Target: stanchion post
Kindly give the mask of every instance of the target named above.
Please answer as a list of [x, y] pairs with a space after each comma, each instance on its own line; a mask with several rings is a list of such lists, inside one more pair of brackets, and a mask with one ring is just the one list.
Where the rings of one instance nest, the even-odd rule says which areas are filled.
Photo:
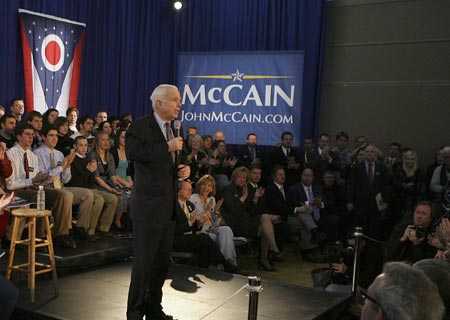
[[258, 308], [258, 304], [259, 292], [262, 290], [261, 285], [261, 279], [258, 277], [254, 276], [250, 276], [249, 278], [248, 276], [248, 284], [247, 289], [249, 292], [249, 299], [248, 316], [248, 320], [256, 320], [257, 318]]
[[354, 300], [355, 304], [357, 301], [357, 291], [359, 276], [359, 270], [360, 250], [360, 246], [361, 248], [363, 238], [362, 227], [355, 227], [355, 234], [354, 232], [355, 240], [355, 244], [354, 263], [353, 268], [352, 289], [352, 296]]

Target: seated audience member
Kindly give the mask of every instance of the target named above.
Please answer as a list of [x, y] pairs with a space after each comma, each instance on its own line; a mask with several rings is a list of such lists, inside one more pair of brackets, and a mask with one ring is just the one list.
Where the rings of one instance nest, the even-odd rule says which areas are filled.
[[189, 137], [192, 135], [196, 135], [198, 134], [198, 130], [197, 127], [193, 126], [191, 126], [186, 129], [186, 134], [184, 142], [184, 147], [185, 145], [186, 152], [190, 153], [191, 151], [189, 144]]
[[13, 147], [17, 141], [15, 135], [15, 130], [17, 122], [16, 118], [12, 115], [5, 115], [0, 118], [0, 124], [1, 128], [0, 133], [0, 142], [4, 142], [6, 144], [6, 148], [9, 149]]
[[[17, 145], [7, 151], [7, 155], [11, 162], [13, 173], [10, 177], [6, 179], [6, 185], [8, 190], [14, 190], [16, 196], [27, 200], [30, 202], [36, 202], [37, 196], [37, 189], [40, 184], [44, 185], [50, 182], [51, 178], [50, 173], [40, 171], [40, 166], [38, 158], [30, 149], [33, 141], [34, 131], [33, 127], [28, 124], [20, 124], [16, 129]], [[53, 234], [54, 238], [54, 244], [76, 249], [76, 242], [68, 236], [72, 225], [72, 204], [73, 196], [62, 192], [58, 189], [49, 188], [45, 188], [45, 206], [52, 209], [52, 214], [55, 222]], [[67, 165], [68, 159], [63, 164]]]
[[24, 113], [25, 110], [24, 101], [22, 98], [16, 98], [10, 101], [10, 107], [11, 115], [12, 115], [17, 119], [17, 123], [19, 123], [22, 121], [22, 117]]
[[43, 115], [43, 126], [46, 126], [50, 124], [53, 124], [56, 119], [57, 119], [59, 115], [59, 111], [57, 109], [53, 108], [49, 108]]
[[444, 304], [446, 310], [444, 319], [450, 319], [450, 264], [446, 261], [442, 261], [435, 259], [424, 259], [414, 264], [413, 267], [417, 269], [422, 270], [429, 279], [435, 284], [438, 289], [441, 298]]
[[[74, 205], [79, 205], [79, 212], [76, 225], [77, 231], [81, 231], [81, 235], [87, 237], [94, 198], [93, 194], [89, 189], [77, 187], [64, 187], [64, 185], [70, 181], [72, 176], [71, 171], [71, 165], [75, 158], [75, 152], [74, 150], [64, 157], [63, 153], [55, 149], [58, 139], [58, 132], [53, 125], [47, 125], [42, 130], [42, 135], [44, 139], [43, 143], [39, 148], [34, 151], [39, 161], [39, 172], [46, 172], [50, 175], [51, 181], [44, 188], [54, 188], [67, 199]], [[72, 211], [72, 207], [68, 210]], [[72, 212], [69, 214], [72, 216]]]
[[346, 209], [345, 196], [345, 191], [343, 187], [336, 182], [335, 174], [330, 171], [325, 171], [323, 178], [323, 196], [325, 200], [324, 205], [323, 211], [328, 215], [336, 217], [338, 221], [339, 240], [343, 241], [345, 239], [345, 235], [352, 229], [353, 222], [353, 218]]
[[199, 220], [197, 218], [198, 212], [195, 208], [195, 205], [188, 200], [192, 193], [192, 187], [190, 183], [186, 181], [181, 181], [179, 187], [178, 198], [177, 219], [173, 248], [176, 251], [184, 252], [187, 251], [193, 251], [195, 256], [196, 261], [199, 267], [208, 268], [210, 264], [222, 264], [225, 272], [234, 273], [239, 273], [239, 270], [224, 257], [217, 247], [213, 240], [205, 233], [197, 232], [201, 228], [198, 224]]
[[201, 149], [202, 143], [202, 139], [200, 135], [196, 134], [189, 135], [187, 140], [188, 142], [188, 149], [190, 150], [190, 154], [184, 155], [185, 159], [183, 162], [189, 165], [191, 169], [191, 174], [189, 178], [194, 184], [204, 175], [208, 172], [208, 164], [209, 162], [208, 157]]
[[80, 118], [79, 125], [79, 131], [70, 136], [73, 139], [77, 138], [76, 137], [81, 135], [87, 138], [88, 142], [89, 150], [91, 150], [93, 142], [95, 137], [93, 136], [94, 126], [94, 120], [91, 116], [85, 115]]
[[362, 294], [365, 299], [365, 303], [361, 313], [361, 320], [375, 320], [379, 319], [392, 320], [406, 320], [415, 319], [442, 320], [445, 310], [443, 303], [438, 290], [434, 284], [423, 272], [403, 263], [397, 262], [391, 262], [385, 264], [383, 268], [383, 273], [378, 276], [370, 286], [366, 294]]
[[402, 163], [402, 156], [401, 152], [402, 148], [399, 142], [390, 142], [388, 150], [388, 154], [383, 163], [390, 171], [393, 171], [398, 165]]
[[73, 187], [88, 188], [93, 194], [94, 199], [87, 229], [87, 236], [88, 240], [93, 241], [95, 240], [95, 232], [97, 229], [103, 231], [108, 231], [113, 221], [115, 212], [117, 206], [118, 200], [117, 196], [113, 193], [96, 189], [95, 174], [97, 170], [97, 160], [92, 160], [87, 156], [88, 148], [88, 144], [87, 139], [83, 136], [78, 136], [75, 140], [74, 146], [76, 156], [71, 166], [72, 177], [67, 185]]
[[336, 153], [338, 155], [340, 167], [342, 169], [346, 167], [351, 164], [351, 155], [348, 146], [349, 136], [346, 132], [342, 131], [336, 135], [336, 143], [335, 147], [332, 148], [332, 152]]
[[438, 212], [436, 217], [440, 217], [444, 213], [450, 211], [450, 199], [448, 199], [448, 195], [450, 188], [450, 146], [445, 146], [442, 150], [443, 163], [434, 170], [430, 184], [430, 191], [432, 192]]
[[213, 142], [212, 136], [208, 135], [203, 135], [202, 138], [203, 143], [202, 144], [201, 149], [206, 155], [207, 153], [208, 158], [211, 158], [213, 152], [212, 147], [212, 140]]
[[[0, 142], [0, 189], [4, 192], [4, 182], [6, 178], [9, 178], [12, 174], [12, 170], [11, 163], [7, 156], [6, 151], [6, 146], [4, 142]], [[0, 239], [4, 238], [8, 225], [10, 216], [10, 212], [5, 210], [0, 209]], [[0, 243], [0, 258], [6, 254]], [[4, 199], [5, 197], [4, 195], [0, 201], [0, 204], [3, 200], [5, 201], [9, 201]]]
[[210, 173], [216, 181], [217, 189], [220, 190], [229, 183], [229, 178], [237, 162], [237, 158], [230, 156], [227, 151], [227, 147], [224, 141], [220, 140], [216, 140], [213, 145], [213, 153], [211, 157], [213, 161], [210, 161]]
[[[282, 213], [278, 213], [277, 209], [283, 212], [282, 204], [278, 203], [276, 206], [270, 201], [274, 208], [269, 208], [267, 204], [267, 197], [272, 200], [277, 194], [271, 196], [270, 191], [266, 194], [265, 189], [260, 186], [262, 175], [262, 167], [258, 164], [252, 164], [249, 168], [249, 181], [247, 185], [248, 191], [247, 204], [248, 202], [248, 210], [252, 216], [260, 216], [264, 214], [268, 214], [272, 215], [271, 219], [273, 226], [277, 246], [280, 251], [283, 251], [288, 238], [290, 229], [289, 224], [286, 219], [280, 219], [283, 215]], [[282, 262], [281, 254], [275, 254], [273, 253], [269, 255], [269, 261]], [[270, 183], [269, 188], [270, 190]]]
[[[109, 151], [109, 137], [107, 133], [98, 131], [94, 141], [93, 147], [89, 159], [97, 161], [97, 169], [95, 174], [96, 186], [99, 190], [115, 194], [118, 198], [118, 203], [116, 209], [116, 214], [122, 212], [128, 204], [128, 200], [122, 186], [126, 186], [129, 182], [117, 176], [115, 164], [113, 156]], [[98, 232], [101, 236], [110, 237], [112, 234], [108, 231], [110, 226], [108, 226], [108, 230], [104, 229], [99, 229]]]
[[303, 166], [301, 159], [298, 153], [292, 148], [294, 136], [291, 132], [283, 132], [281, 136], [281, 145], [276, 148], [272, 153], [270, 159], [271, 165], [270, 163], [269, 169], [271, 170], [277, 165], [284, 167], [285, 171], [286, 179], [286, 187], [289, 187], [299, 181], [301, 173]]
[[423, 259], [431, 258], [435, 256], [437, 249], [431, 245], [427, 239], [432, 232], [433, 207], [431, 203], [427, 201], [417, 202], [414, 212], [413, 219], [405, 223], [400, 223], [396, 225], [385, 247], [385, 253], [386, 261], [405, 261], [411, 264]]
[[63, 117], [59, 117], [53, 122], [53, 127], [57, 130], [58, 134], [58, 141], [56, 146], [55, 149], [59, 151], [65, 156], [69, 155], [72, 152], [74, 141], [71, 137], [70, 139], [69, 130], [69, 122], [67, 118]]
[[235, 236], [241, 236], [254, 238], [261, 237], [258, 264], [267, 271], [275, 271], [269, 260], [269, 250], [278, 253], [280, 252], [276, 243], [274, 234], [273, 221], [281, 219], [274, 215], [264, 214], [257, 216], [252, 216], [248, 209], [248, 205], [247, 201], [248, 195], [248, 188], [247, 186], [249, 173], [247, 168], [243, 167], [238, 167], [233, 171], [230, 184], [224, 187], [222, 191], [223, 199], [223, 204], [221, 210], [221, 214], [227, 223], [232, 229]]
[[425, 193], [424, 176], [422, 171], [418, 165], [417, 156], [415, 150], [409, 150], [403, 153], [403, 162], [398, 165], [394, 171], [392, 179], [392, 192], [393, 194], [391, 204], [396, 216], [393, 222], [398, 223], [403, 215], [403, 212], [411, 210], [417, 202], [423, 198]]
[[255, 133], [251, 133], [247, 135], [246, 141], [246, 145], [241, 147], [240, 150], [238, 160], [239, 160], [239, 164], [248, 168], [251, 164], [260, 164], [261, 162], [261, 151], [258, 145], [257, 144], [257, 137]]
[[434, 200], [431, 193], [429, 189], [431, 180], [435, 169], [439, 166], [443, 164], [443, 150], [444, 146], [440, 146], [436, 153], [435, 160], [432, 164], [431, 164], [427, 166], [426, 173], [425, 181], [426, 189], [428, 196], [429, 200]]
[[[127, 159], [125, 145], [125, 138], [126, 130], [121, 128], [117, 132], [115, 139], [114, 145], [109, 150], [112, 155], [114, 159], [114, 163], [116, 168], [116, 175], [123, 180], [125, 184], [119, 182], [121, 187], [129, 192], [133, 185], [134, 168], [131, 162]], [[128, 213], [128, 201], [123, 201], [120, 208], [117, 208], [114, 220], [114, 225], [119, 231], [124, 229], [122, 222], [122, 217], [124, 213]]]
[[[18, 289], [8, 280], [2, 276], [0, 276], [0, 319], [10, 319], [17, 303], [19, 295]], [[8, 198], [4, 194], [0, 200], [0, 212], [2, 212], [5, 207], [10, 203], [15, 193], [12, 193]], [[4, 254], [4, 252], [0, 245], [0, 259]], [[4, 154], [4, 150], [2, 153]], [[3, 255], [1, 254], [3, 251]]]
[[34, 150], [38, 148], [42, 143], [43, 139], [42, 140], [41, 132], [40, 134], [43, 125], [42, 118], [42, 114], [39, 112], [34, 110], [27, 113], [26, 118], [26, 123], [27, 123], [33, 126], [34, 130], [34, 134], [33, 143], [31, 149]]
[[196, 193], [192, 194], [189, 201], [193, 203], [197, 212], [198, 219], [197, 224], [203, 232], [207, 233], [216, 244], [223, 255], [232, 264], [237, 265], [236, 257], [237, 257], [234, 245], [234, 234], [230, 227], [222, 224], [220, 213], [220, 208], [223, 201], [221, 200], [216, 203], [214, 196], [215, 196], [215, 180], [209, 175], [205, 175], [199, 180], [195, 186]]
[[79, 116], [79, 112], [77, 108], [75, 107], [69, 107], [66, 112], [66, 118], [68, 119], [69, 123], [69, 136], [71, 136], [76, 133], [78, 132], [77, 125], [77, 121]]
[[314, 150], [307, 155], [308, 161], [306, 164], [307, 167], [311, 168], [318, 177], [322, 177], [324, 172], [328, 170], [334, 172], [338, 172], [341, 168], [338, 154], [331, 150], [331, 139], [330, 135], [326, 133], [321, 133], [318, 143], [318, 148]]
[[132, 122], [128, 120], [124, 119], [125, 120], [121, 120], [119, 123], [119, 128], [125, 129], [128, 130]]
[[107, 119], [107, 121], [102, 121], [99, 125], [97, 129], [97, 131], [102, 131], [108, 134], [108, 135], [110, 142], [110, 146], [113, 147], [114, 145], [114, 138], [112, 134], [112, 128], [110, 123]]

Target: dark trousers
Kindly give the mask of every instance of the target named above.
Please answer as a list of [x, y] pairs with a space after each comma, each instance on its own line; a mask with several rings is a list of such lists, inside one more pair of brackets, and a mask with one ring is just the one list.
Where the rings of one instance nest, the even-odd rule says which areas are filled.
[[175, 251], [184, 252], [191, 251], [194, 253], [196, 261], [199, 267], [207, 268], [211, 264], [217, 264], [226, 260], [214, 242], [207, 234], [203, 233], [198, 234], [194, 234], [180, 235], [175, 237], [173, 248]]
[[16, 287], [9, 281], [5, 277], [0, 276], [0, 319], [10, 319], [13, 312], [17, 303], [19, 293]]
[[158, 223], [157, 221], [139, 220], [134, 219], [133, 224], [134, 240], [133, 245], [134, 253], [130, 287], [128, 296], [127, 319], [142, 319], [145, 314], [148, 320], [152, 314], [157, 314], [161, 312], [162, 290], [168, 271], [175, 227], [175, 221], [170, 220], [165, 223]]
[[283, 221], [273, 225], [276, 242], [278, 248], [281, 252], [283, 250], [287, 242], [288, 238], [290, 234], [290, 227], [288, 223], [289, 222]]

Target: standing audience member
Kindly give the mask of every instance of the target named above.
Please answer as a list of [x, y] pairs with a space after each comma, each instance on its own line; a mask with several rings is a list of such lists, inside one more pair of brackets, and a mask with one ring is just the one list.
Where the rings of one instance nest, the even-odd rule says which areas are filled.
[[443, 163], [434, 170], [430, 184], [430, 190], [432, 193], [435, 200], [436, 207], [438, 211], [436, 216], [439, 217], [446, 212], [450, 211], [450, 201], [449, 197], [450, 183], [450, 146], [445, 146], [442, 150]]
[[98, 128], [100, 124], [100, 123], [108, 120], [108, 115], [106, 110], [99, 110], [96, 112], [95, 121], [95, 129], [99, 129]]
[[239, 164], [248, 168], [251, 164], [260, 164], [261, 162], [261, 151], [257, 144], [257, 137], [255, 133], [249, 133], [247, 136], [246, 141], [246, 145], [241, 147], [241, 149], [239, 155]]
[[0, 105], [0, 119], [4, 114], [5, 116], [5, 109], [3, 105]]
[[318, 148], [308, 154], [308, 162], [306, 163], [307, 167], [311, 168], [317, 177], [323, 177], [323, 173], [328, 170], [330, 171], [337, 172], [341, 169], [341, 167], [338, 154], [331, 150], [331, 139], [330, 135], [326, 133], [321, 133], [318, 143]]
[[345, 168], [346, 167], [351, 164], [351, 154], [348, 148], [349, 135], [346, 132], [342, 131], [336, 135], [336, 143], [335, 147], [332, 148], [332, 151], [336, 153], [338, 156], [341, 169]]
[[201, 149], [204, 153], [208, 155], [208, 158], [211, 158], [213, 150], [212, 149], [212, 140], [213, 142], [212, 136], [208, 135], [203, 135], [202, 138], [203, 143]]
[[410, 320], [415, 319], [442, 320], [445, 310], [441, 297], [437, 288], [431, 280], [420, 270], [399, 262], [391, 262], [384, 265], [382, 274], [377, 277], [370, 286], [367, 292], [362, 295], [365, 299], [365, 303], [361, 313], [361, 320], [377, 320], [381, 319], [390, 320]]
[[178, 164], [179, 158], [175, 154], [183, 149], [183, 137], [174, 137], [170, 122], [178, 117], [181, 106], [181, 96], [178, 88], [172, 85], [159, 85], [153, 92], [150, 98], [152, 102], [153, 113], [134, 122], [126, 133], [126, 146], [127, 158], [134, 163], [135, 173], [130, 208], [132, 216], [134, 238], [133, 247], [134, 255], [127, 309], [127, 320], [142, 319], [145, 314], [147, 319], [173, 319], [173, 317], [165, 314], [162, 309], [162, 289], [168, 270], [174, 235], [178, 206], [177, 200], [178, 188], [178, 179], [182, 180], [188, 178], [190, 174], [190, 167]]
[[284, 167], [285, 171], [286, 179], [286, 187], [293, 185], [299, 181], [303, 164], [301, 163], [301, 159], [298, 153], [292, 148], [294, 136], [291, 132], [283, 132], [281, 136], [281, 145], [276, 148], [273, 152], [270, 159], [271, 164], [269, 170], [269, 174], [272, 169], [277, 165]]

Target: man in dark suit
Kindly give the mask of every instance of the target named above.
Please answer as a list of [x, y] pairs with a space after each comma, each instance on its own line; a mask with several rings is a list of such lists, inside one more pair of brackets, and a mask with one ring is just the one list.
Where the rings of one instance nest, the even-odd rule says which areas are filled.
[[324, 172], [328, 170], [331, 171], [338, 172], [340, 169], [339, 157], [336, 152], [331, 151], [331, 139], [330, 135], [326, 133], [321, 133], [318, 143], [318, 148], [311, 151], [307, 154], [307, 161], [306, 166], [313, 170], [319, 184], [321, 184]]
[[[377, 157], [378, 149], [373, 145], [369, 145], [365, 148], [366, 154], [366, 160], [353, 166], [351, 170], [347, 186], [347, 210], [351, 212], [354, 211], [354, 225], [363, 228], [363, 233], [368, 236], [383, 241], [389, 236], [391, 226], [387, 223], [383, 223], [381, 198], [383, 199], [383, 203], [388, 201], [388, 183], [386, 167], [382, 164], [375, 161]], [[370, 259], [366, 273], [370, 275], [369, 280], [381, 272], [382, 262], [382, 254], [380, 246], [372, 241], [367, 241], [365, 248], [366, 252]]]
[[134, 240], [133, 244], [134, 256], [130, 287], [128, 296], [127, 319], [142, 319], [144, 315], [149, 319], [174, 319], [161, 310], [162, 289], [168, 270], [176, 221], [177, 203], [178, 179], [186, 179], [190, 174], [190, 167], [178, 163], [177, 153], [183, 149], [183, 137], [174, 137], [171, 121], [177, 118], [181, 107], [181, 97], [179, 91], [175, 86], [163, 84], [156, 87], [150, 98], [152, 102], [154, 112], [150, 115], [133, 122], [126, 135], [126, 144], [127, 158], [134, 163], [135, 169], [134, 183], [130, 203], [130, 207], [133, 224]]
[[270, 171], [277, 165], [284, 167], [286, 176], [286, 188], [298, 182], [300, 177], [301, 172], [303, 167], [303, 164], [299, 155], [292, 147], [294, 137], [291, 132], [283, 132], [281, 136], [281, 145], [274, 150], [271, 156], [271, 162]]
[[241, 147], [238, 160], [239, 160], [239, 164], [248, 168], [251, 164], [260, 164], [261, 160], [261, 152], [257, 144], [257, 137], [255, 133], [248, 133], [246, 141], [246, 145]]

